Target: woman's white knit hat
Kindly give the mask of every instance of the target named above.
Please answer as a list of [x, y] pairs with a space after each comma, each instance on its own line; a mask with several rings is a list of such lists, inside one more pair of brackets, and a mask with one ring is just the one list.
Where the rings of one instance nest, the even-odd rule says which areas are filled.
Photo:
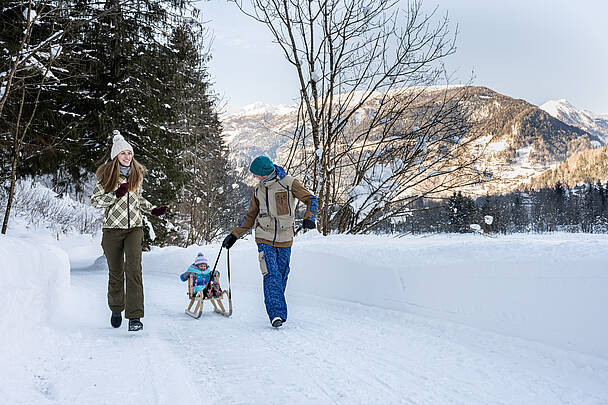
[[111, 159], [113, 160], [119, 153], [128, 149], [134, 156], [134, 152], [132, 147], [123, 137], [118, 130], [114, 130], [113, 133], [114, 137], [113, 138], [113, 143], [111, 151]]

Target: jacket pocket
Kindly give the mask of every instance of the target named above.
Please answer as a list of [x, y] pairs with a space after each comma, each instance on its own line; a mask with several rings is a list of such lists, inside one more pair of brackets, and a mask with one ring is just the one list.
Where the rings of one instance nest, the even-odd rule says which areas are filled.
[[274, 219], [267, 214], [260, 214], [257, 218], [257, 226], [260, 226], [262, 229], [267, 230], [271, 230], [271, 229], [274, 225]]
[[259, 254], [259, 259], [260, 269], [263, 276], [265, 276], [268, 272], [266, 263], [265, 258], [264, 251], [260, 251]]
[[278, 218], [278, 224], [279, 230], [284, 231], [289, 229], [293, 230], [294, 225], [294, 221], [293, 217], [281, 217], [283, 218]]
[[289, 203], [288, 199], [289, 199], [287, 191], [281, 191], [283, 192], [279, 192], [275, 193], [275, 199], [277, 210], [277, 215], [288, 215], [289, 213]]

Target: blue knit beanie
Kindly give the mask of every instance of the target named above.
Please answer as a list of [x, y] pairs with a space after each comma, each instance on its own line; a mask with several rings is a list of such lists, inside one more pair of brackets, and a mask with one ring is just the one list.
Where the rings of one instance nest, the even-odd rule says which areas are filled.
[[209, 264], [208, 260], [201, 251], [197, 255], [197, 256], [195, 259], [194, 264], [198, 266], [198, 265], [205, 264], [208, 266], [209, 266]]
[[252, 162], [249, 169], [251, 173], [261, 176], [267, 176], [272, 173], [274, 169], [274, 165], [270, 158], [263, 156], [257, 156]]

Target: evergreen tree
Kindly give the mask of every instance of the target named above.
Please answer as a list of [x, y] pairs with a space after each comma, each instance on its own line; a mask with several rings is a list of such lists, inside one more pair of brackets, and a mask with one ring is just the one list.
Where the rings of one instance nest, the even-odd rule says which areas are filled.
[[[0, 153], [1, 182], [7, 185], [8, 195], [2, 226], [2, 233], [6, 232], [17, 179], [32, 174], [37, 174], [52, 167], [52, 151], [69, 130], [69, 126], [61, 118], [61, 111], [58, 107], [58, 89], [61, 85], [58, 75], [65, 70], [58, 61], [63, 50], [62, 43], [66, 31], [61, 22], [65, 11], [61, 2], [53, 1], [9, 1], [2, 2], [2, 12], [0, 16], [0, 104]], [[39, 160], [46, 155], [47, 159]]]
[[470, 225], [478, 222], [477, 208], [474, 202], [471, 198], [462, 195], [462, 192], [458, 192], [453, 194], [448, 201], [446, 208], [447, 210], [449, 228], [451, 232], [465, 233], [471, 231]]
[[[209, 231], [203, 239], [208, 240], [219, 232], [220, 219], [209, 217], [211, 213], [227, 213], [226, 193], [217, 193], [227, 189], [229, 170], [219, 122], [205, 67], [209, 57], [206, 53], [203, 35], [204, 29], [189, 2], [172, 0], [106, 0], [101, 3], [90, 0], [35, 1], [55, 13], [47, 12], [34, 32], [37, 38], [45, 38], [55, 31], [61, 31], [61, 53], [57, 52], [49, 79], [38, 96], [34, 91], [26, 91], [26, 109], [35, 98], [40, 106], [30, 128], [31, 138], [41, 145], [39, 153], [21, 161], [19, 176], [49, 174], [53, 177], [55, 191], [80, 192], [96, 167], [108, 158], [113, 131], [118, 129], [134, 147], [136, 159], [149, 169], [144, 186], [147, 199], [156, 204], [176, 201], [186, 189], [197, 190], [214, 211], [208, 208], [198, 228], [206, 227]], [[23, 31], [23, 10], [28, 1], [12, 1], [2, 12], [3, 28], [1, 34], [5, 49], [14, 49], [19, 43], [17, 34]], [[0, 142], [10, 144], [10, 128], [7, 120], [0, 124]], [[14, 92], [5, 112], [15, 117], [19, 102], [18, 92]], [[11, 57], [0, 55], [3, 72], [10, 65]], [[157, 227], [160, 243], [166, 236], [162, 227]], [[179, 219], [180, 212], [172, 207], [169, 213]], [[198, 161], [193, 163], [189, 156], [194, 156]], [[45, 50], [47, 56], [52, 54], [49, 48]]]
[[511, 206], [511, 214], [510, 216], [512, 223], [511, 229], [515, 232], [523, 232], [528, 229], [529, 223], [528, 213], [527, 208], [524, 204], [524, 198], [520, 192], [516, 191], [513, 197], [513, 202]]
[[561, 182], [557, 182], [553, 188], [549, 193], [548, 210], [547, 214], [549, 215], [552, 226], [552, 230], [556, 230], [560, 226], [567, 225], [566, 217], [567, 197], [566, 189]]
[[[480, 224], [485, 233], [505, 233], [508, 222], [509, 224], [510, 214], [509, 210], [504, 207], [500, 196], [494, 196], [486, 195], [483, 200], [480, 210], [482, 223]], [[491, 217], [491, 223], [487, 223], [485, 219]]]
[[594, 184], [588, 184], [583, 188], [582, 195], [583, 202], [581, 205], [582, 212], [581, 215], [581, 228], [583, 232], [592, 232], [594, 223], [596, 218], [596, 213], [594, 194]]
[[227, 150], [221, 136], [221, 126], [214, 107], [215, 100], [209, 89], [209, 81], [205, 65], [207, 55], [201, 53], [203, 42], [203, 32], [199, 24], [192, 23], [179, 26], [174, 30], [170, 41], [171, 59], [173, 67], [172, 75], [167, 78], [169, 100], [173, 113], [170, 125], [171, 130], [179, 134], [181, 141], [179, 158], [182, 172], [186, 175], [181, 186], [178, 213], [181, 231], [173, 239], [173, 243], [187, 244], [209, 242], [220, 235], [224, 230], [232, 189], [229, 177], [230, 168], [227, 157]]

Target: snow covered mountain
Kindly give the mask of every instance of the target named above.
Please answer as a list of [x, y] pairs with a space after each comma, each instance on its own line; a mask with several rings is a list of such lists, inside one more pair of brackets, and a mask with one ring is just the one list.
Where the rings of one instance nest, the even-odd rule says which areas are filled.
[[608, 139], [608, 114], [596, 114], [588, 110], [582, 110], [577, 108], [565, 99], [551, 100], [539, 107], [554, 117], [569, 125], [575, 126], [584, 130], [602, 139], [602, 144], [605, 144]]
[[[478, 147], [484, 148], [484, 158], [480, 165], [493, 174], [494, 182], [470, 188], [466, 192], [479, 195], [487, 193], [504, 192], [528, 184], [531, 178], [555, 167], [569, 156], [578, 151], [600, 146], [606, 144], [606, 135], [588, 131], [564, 122], [536, 106], [523, 100], [510, 97], [481, 86], [473, 86], [466, 88], [469, 94], [468, 105], [477, 127], [484, 134]], [[243, 111], [223, 116], [224, 137], [229, 146], [233, 159], [237, 161], [239, 166], [246, 167], [254, 156], [265, 153], [280, 162], [285, 160], [289, 153], [290, 142], [297, 120], [297, 106], [275, 106], [257, 103], [246, 107]], [[454, 88], [449, 91], [460, 91], [462, 88]]]
[[598, 180], [604, 183], [608, 181], [608, 145], [598, 148], [585, 150], [577, 152], [570, 156], [556, 167], [546, 171], [540, 175], [533, 178], [531, 182], [532, 188], [537, 189], [548, 187], [553, 187], [557, 182], [571, 186], [580, 185], [587, 183], [596, 183]]
[[297, 106], [280, 105], [276, 106], [259, 102], [244, 107], [241, 111], [222, 116], [223, 136], [230, 149], [232, 159], [236, 161], [237, 165], [245, 167], [256, 155], [265, 154], [276, 160], [279, 156], [278, 148], [288, 149], [295, 126], [295, 117], [297, 113]]

